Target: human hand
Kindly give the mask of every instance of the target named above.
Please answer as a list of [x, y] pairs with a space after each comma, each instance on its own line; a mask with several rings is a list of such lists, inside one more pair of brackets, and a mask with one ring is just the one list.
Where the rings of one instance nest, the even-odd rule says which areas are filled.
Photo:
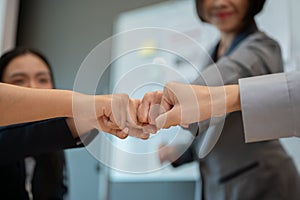
[[147, 133], [153, 133], [157, 132], [157, 129], [155, 124], [155, 120], [158, 115], [159, 115], [160, 111], [160, 107], [162, 95], [162, 91], [153, 91], [155, 92], [150, 92], [146, 93], [140, 103], [138, 110], [137, 117], [138, 121], [144, 125], [144, 131]]
[[[170, 82], [165, 85], [161, 101], [161, 110], [160, 114], [156, 119], [156, 128], [168, 128], [172, 126], [180, 125], [186, 128], [190, 124], [200, 121], [201, 118], [203, 119], [208, 117], [210, 109], [210, 98], [208, 90], [203, 89], [207, 87], [202, 86], [186, 84], [182, 83]], [[208, 109], [201, 110], [201, 117], [200, 116], [200, 106]], [[204, 103], [206, 105], [200, 105], [200, 103]]]
[[162, 97], [161, 98], [161, 104], [160, 115], [156, 119], [156, 128], [168, 128], [171, 126], [180, 125], [185, 127], [189, 124], [202, 121], [208, 119], [212, 117], [218, 117], [223, 116], [226, 112], [230, 111], [234, 111], [238, 109], [238, 106], [236, 106], [232, 109], [227, 109], [227, 104], [231, 102], [231, 98], [235, 100], [237, 95], [231, 95], [229, 88], [234, 88], [236, 92], [236, 86], [226, 86], [212, 87], [172, 82], [170, 82], [165, 85]]
[[198, 121], [199, 117], [199, 109], [197, 109], [198, 105], [197, 96], [192, 85], [174, 82], [170, 82], [165, 85], [161, 99], [160, 110], [160, 115], [156, 118], [155, 123], [157, 128], [168, 128], [172, 126], [180, 125], [186, 127], [187, 125]]
[[118, 136], [125, 137], [129, 135], [135, 137], [143, 139], [148, 139], [150, 134], [144, 132], [142, 124], [138, 122], [137, 115], [137, 111], [140, 104], [140, 99], [133, 99], [129, 98], [127, 94], [115, 94], [111, 95], [106, 95], [101, 97], [104, 98], [107, 104], [106, 106], [102, 106], [102, 114], [100, 111], [98, 121], [102, 130]]
[[146, 93], [141, 101], [138, 111], [138, 119], [141, 123], [150, 124], [155, 132], [162, 128], [168, 128], [172, 126], [179, 125], [186, 127], [189, 124], [198, 121], [199, 112], [196, 111], [198, 104], [196, 95], [192, 86], [187, 84], [171, 82], [166, 84], [163, 91], [158, 91], [150, 92]]
[[164, 144], [160, 144], [159, 146], [158, 155], [161, 165], [162, 164], [165, 162], [171, 162], [171, 163], [175, 161], [179, 158], [179, 154], [175, 146], [169, 146]]
[[124, 140], [128, 135], [136, 137], [143, 139], [147, 139], [149, 136], [149, 134], [143, 132], [142, 126], [138, 123], [137, 118], [137, 110], [141, 100], [134, 99], [130, 99], [127, 94], [122, 94], [100, 95], [94, 96], [77, 94], [81, 96], [73, 98], [74, 113], [76, 117], [76, 127], [79, 132], [83, 132], [87, 130], [87, 129], [96, 128], [116, 136]]

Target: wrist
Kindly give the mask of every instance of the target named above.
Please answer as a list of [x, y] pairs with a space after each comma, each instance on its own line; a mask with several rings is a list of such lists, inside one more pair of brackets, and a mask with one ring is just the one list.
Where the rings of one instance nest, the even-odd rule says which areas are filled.
[[228, 113], [237, 111], [241, 110], [240, 99], [239, 86], [237, 85], [227, 85], [229, 86], [225, 86], [226, 100], [226, 112]]

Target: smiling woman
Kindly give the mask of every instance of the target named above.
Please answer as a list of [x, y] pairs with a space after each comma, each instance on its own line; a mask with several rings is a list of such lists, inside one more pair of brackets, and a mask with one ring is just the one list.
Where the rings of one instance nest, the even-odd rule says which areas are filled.
[[231, 44], [236, 35], [242, 30], [256, 23], [254, 21], [254, 16], [262, 10], [265, 0], [252, 1], [244, 0], [217, 0], [219, 1], [211, 0], [196, 0], [196, 7], [198, 11], [198, 15], [203, 21], [211, 24], [217, 28], [220, 32], [221, 36], [217, 54], [217, 57], [224, 55], [224, 54]]
[[3, 82], [15, 85], [26, 87], [44, 89], [54, 89], [54, 83], [52, 70], [48, 61], [42, 54], [35, 50], [27, 48], [18, 48], [13, 51], [8, 52], [2, 56], [0, 66], [0, 81]]
[[209, 23], [210, 23], [216, 27], [220, 30], [221, 34], [236, 34], [248, 23], [245, 17], [247, 13], [249, 5], [248, 6], [249, 2], [244, 0], [244, 1], [239, 0], [227, 1], [219, 1], [209, 0], [203, 2], [203, 7], [206, 8], [202, 10], [203, 14], [203, 18]]
[[20, 86], [28, 87], [33, 88], [47, 89], [51, 89], [53, 88], [52, 79], [51, 77], [49, 68], [47, 66], [44, 61], [43, 61], [35, 55], [33, 54], [29, 54], [18, 57], [10, 62], [4, 72], [3, 76], [3, 80], [4, 82]]
[[[274, 200], [291, 199], [298, 199], [300, 195], [300, 181], [298, 173], [292, 160], [277, 140], [260, 143], [245, 144], [243, 136], [244, 132], [241, 112], [237, 111], [227, 115], [224, 124], [215, 122], [213, 127], [210, 122], [216, 119], [200, 122], [198, 131], [199, 139], [180, 157], [177, 150], [170, 146], [164, 147], [165, 152], [161, 151], [161, 161], [171, 161], [176, 166], [192, 161], [196, 158], [199, 162], [202, 184], [202, 199], [208, 200], [223, 199], [229, 200], [240, 199], [270, 199]], [[220, 33], [219, 41], [212, 49], [211, 56], [213, 61], [202, 71], [200, 76], [192, 83], [196, 85], [219, 86], [237, 84], [238, 79], [248, 77], [272, 73], [283, 72], [283, 66], [280, 46], [276, 41], [258, 29], [254, 17], [263, 7], [265, 0], [196, 0], [197, 13], [200, 18], [216, 27]], [[202, 156], [201, 148], [211, 142], [214, 146], [206, 157]], [[219, 138], [214, 144], [209, 138]], [[222, 81], [217, 80], [218, 73], [222, 76]], [[195, 113], [199, 110], [193, 110], [187, 117]], [[282, 185], [289, 185], [289, 187], [282, 187]], [[151, 101], [147, 99], [143, 102]], [[179, 156], [176, 161], [173, 160]]]

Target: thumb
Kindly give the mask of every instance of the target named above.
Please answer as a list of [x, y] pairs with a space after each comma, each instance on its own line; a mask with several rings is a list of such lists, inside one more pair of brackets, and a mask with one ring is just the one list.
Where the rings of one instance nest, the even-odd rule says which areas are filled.
[[164, 128], [168, 128], [172, 126], [180, 125], [180, 115], [181, 113], [179, 108], [177, 107], [173, 107], [172, 109], [160, 115], [155, 119], [156, 127], [159, 129]]

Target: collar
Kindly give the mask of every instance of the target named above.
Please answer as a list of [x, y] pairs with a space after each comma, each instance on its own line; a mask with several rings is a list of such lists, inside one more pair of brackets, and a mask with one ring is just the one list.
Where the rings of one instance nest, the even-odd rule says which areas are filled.
[[[255, 21], [253, 21], [247, 26], [239, 33], [236, 36], [233, 40], [230, 46], [223, 56], [227, 56], [232, 53], [232, 52], [240, 43], [241, 42], [245, 39], [251, 34], [258, 31], [257, 25], [256, 25]], [[217, 51], [219, 44], [220, 43], [218, 43], [213, 53], [212, 57], [215, 62], [218, 60], [217, 57]]]

